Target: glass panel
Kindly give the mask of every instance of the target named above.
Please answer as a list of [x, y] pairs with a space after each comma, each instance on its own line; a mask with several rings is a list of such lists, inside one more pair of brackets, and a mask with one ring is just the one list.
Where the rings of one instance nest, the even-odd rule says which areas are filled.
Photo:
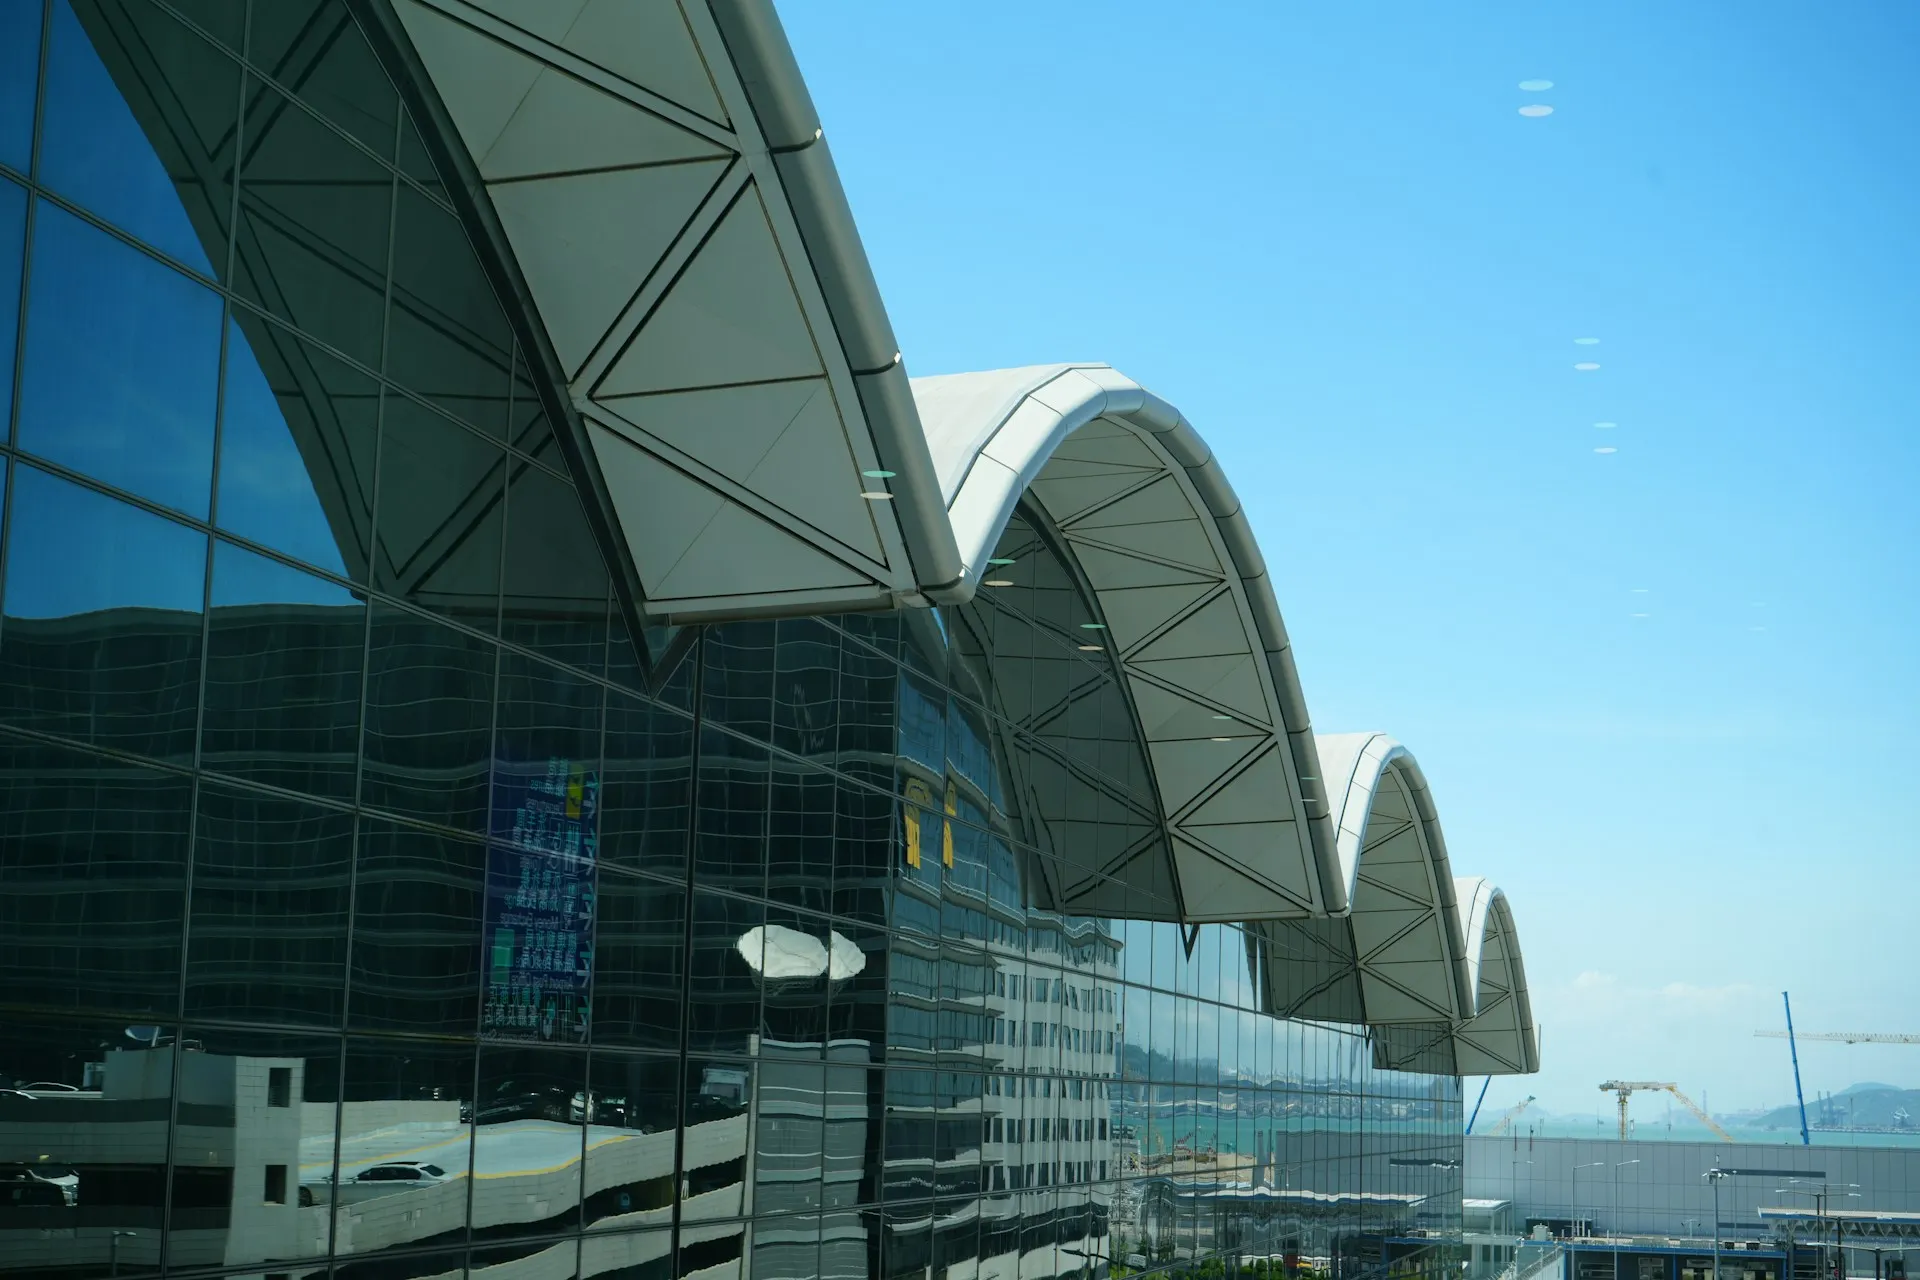
[[704, 663], [701, 713], [707, 721], [731, 728], [764, 743], [771, 737], [774, 672], [775, 623], [750, 620], [709, 629], [702, 645]]
[[415, 402], [390, 391], [386, 394], [381, 437], [381, 470], [374, 585], [465, 623], [491, 631], [497, 626], [506, 460], [505, 451]]
[[159, 758], [188, 759], [192, 756], [200, 669], [201, 610], [206, 551], [205, 535], [33, 469], [17, 466], [13, 481], [11, 532], [5, 588], [5, 622], [0, 628], [0, 715], [16, 724]]
[[603, 872], [597, 894], [598, 929], [594, 957], [594, 1043], [674, 1050], [680, 1045], [681, 1004], [685, 977], [686, 933], [686, 893], [682, 887]]
[[0, 5], [0, 162], [24, 173], [29, 170], [41, 48], [40, 27], [43, 5], [37, 0], [5, 0]]
[[683, 715], [616, 693], [608, 694], [600, 855], [607, 865], [685, 878], [687, 858], [688, 797], [692, 750], [692, 721]]
[[362, 819], [356, 866], [349, 1025], [357, 1029], [390, 1029], [471, 1035], [477, 1029], [484, 849], [478, 844], [371, 819]]
[[[30, 1084], [26, 1095], [0, 1094], [0, 1121], [15, 1148], [38, 1156], [20, 1195], [8, 1195], [9, 1236], [54, 1240], [59, 1273], [78, 1276], [132, 1275], [156, 1271], [161, 1261], [162, 1221], [167, 1199], [168, 1127], [172, 1106], [177, 1027], [172, 1024], [131, 1026], [110, 1019], [59, 1021], [11, 1018], [0, 1043], [0, 1077]], [[198, 1165], [185, 1155], [176, 1157], [172, 1226], [221, 1236], [228, 1225], [232, 1170]], [[198, 1115], [208, 1121], [231, 1120], [232, 1108], [208, 1107]], [[198, 1108], [183, 1103], [183, 1119]]]
[[588, 981], [592, 967], [598, 817], [601, 686], [510, 652], [502, 655], [494, 754], [486, 932], [488, 974], [482, 1028], [503, 1038], [584, 1043], [588, 1036]]
[[95, 0], [55, 0], [49, 52], [40, 177], [50, 187], [203, 274], [225, 273], [231, 206], [231, 180], [240, 70], [229, 57], [152, 5]]
[[[0, 439], [6, 439], [10, 430], [15, 345], [18, 329], [26, 202], [25, 189], [11, 182], [0, 178], [0, 361], [5, 373], [0, 375], [0, 425]], [[4, 9], [0, 9], [0, 22], [5, 22]]]
[[354, 798], [365, 626], [364, 604], [342, 587], [221, 542], [215, 550], [201, 758], [203, 767], [303, 792], [346, 800]]
[[[589, 1236], [581, 1242], [581, 1275], [589, 1277], [603, 1277], [607, 1280], [672, 1280], [674, 1262], [671, 1230], [660, 1229], [647, 1231], [608, 1232]], [[631, 1191], [627, 1196], [636, 1204], [641, 1202]], [[665, 1213], [670, 1217], [670, 1204]]]
[[241, 212], [236, 249], [235, 284], [244, 297], [370, 368], [380, 368], [383, 345], [384, 281], [387, 272], [392, 173], [267, 84], [249, 76], [246, 89], [246, 151], [241, 170]]
[[836, 743], [835, 722], [842, 634], [818, 619], [787, 619], [776, 622], [776, 667], [773, 744], [787, 751], [832, 763]]
[[365, 581], [371, 532], [379, 405], [379, 387], [373, 379], [242, 307], [230, 325], [221, 430], [217, 520], [223, 528], [340, 575]]
[[579, 1227], [584, 1130], [587, 1117], [587, 1054], [578, 1051], [481, 1045], [475, 1108], [475, 1167], [470, 1219], [476, 1236], [491, 1238], [558, 1234]]
[[688, 1052], [745, 1054], [751, 1051], [751, 1042], [760, 1022], [760, 982], [765, 960], [765, 908], [761, 903], [698, 892], [694, 897], [694, 921], [690, 955]]
[[444, 199], [444, 191], [437, 172], [425, 146], [416, 123], [410, 113], [405, 114], [399, 142], [398, 166], [402, 173], [427, 188], [434, 194]]
[[680, 1070], [678, 1059], [607, 1053], [595, 1047], [591, 1065], [592, 1110], [586, 1155], [585, 1223], [607, 1230], [629, 1230], [636, 1227], [668, 1225], [671, 1221]]
[[337, 0], [274, 0], [254, 5], [249, 51], [250, 62], [282, 86], [289, 89], [329, 120], [349, 132], [378, 156], [390, 159], [394, 153], [398, 112], [398, 98], [345, 4]]
[[829, 774], [773, 756], [767, 842], [769, 899], [823, 914], [830, 909], [834, 861], [836, 781]]
[[501, 628], [502, 637], [597, 675], [604, 669], [609, 582], [598, 547], [582, 512], [580, 498], [571, 485], [550, 473], [515, 460], [509, 485]]
[[495, 659], [494, 644], [391, 606], [375, 605], [372, 618], [365, 713], [362, 803], [478, 834], [485, 831]]
[[42, 201], [36, 211], [18, 434], [20, 447], [203, 519], [208, 511], [219, 366], [220, 301], [217, 295], [63, 211]]
[[446, 209], [410, 186], [401, 186], [398, 197], [387, 373], [392, 379], [498, 439], [506, 430], [514, 345], [511, 330], [458, 220]]
[[344, 1007], [347, 931], [354, 821], [351, 814], [289, 800], [205, 784], [200, 791], [187, 969], [186, 1005], [189, 1016], [338, 1027]]
[[885, 925], [887, 916], [885, 892], [899, 855], [895, 852], [897, 802], [887, 794], [838, 779], [836, 786], [836, 811], [833, 910], [837, 916], [877, 925]]
[[508, 423], [509, 443], [522, 452], [542, 460], [559, 469], [566, 470], [557, 453], [557, 446], [538, 393], [532, 381], [523, 350], [516, 348], [512, 397]]
[[[347, 1041], [339, 1123], [338, 1178], [332, 1189], [338, 1203], [351, 1209], [335, 1239], [335, 1253], [363, 1255], [464, 1238], [472, 1165], [472, 1101], [475, 1096], [475, 1046], [393, 1038], [354, 1038]], [[384, 1270], [368, 1275], [458, 1275], [460, 1263], [432, 1255], [424, 1269]]]
[[[555, 1241], [530, 1240], [522, 1244], [473, 1249], [468, 1256], [466, 1280], [510, 1280], [529, 1275], [550, 1277], [554, 1280], [573, 1280], [576, 1274], [580, 1242], [575, 1238], [570, 1237]], [[510, 1234], [495, 1228], [480, 1236], [479, 1211], [476, 1205], [476, 1239], [489, 1238], [498, 1234]]]
[[[191, 785], [188, 779], [50, 745], [0, 737], [0, 965], [0, 982], [10, 1004], [59, 1011], [97, 1011], [131, 1017], [174, 1017], [179, 999], [181, 927], [187, 867]], [[9, 1025], [0, 1042], [17, 1039], [18, 1030]], [[24, 1075], [28, 1081], [56, 1077]]]
[[177, 1139], [173, 1152], [176, 1166], [214, 1157], [233, 1166], [231, 1214], [227, 1231], [197, 1229], [176, 1213], [176, 1229], [168, 1240], [168, 1266], [179, 1271], [324, 1256], [328, 1242], [326, 1209], [333, 1199], [334, 1151], [342, 1059], [340, 1040], [332, 1036], [195, 1026], [188, 1029], [182, 1041], [192, 1055], [176, 1138], [194, 1136], [192, 1110], [206, 1105], [202, 1091], [210, 1074], [226, 1105], [226, 1117], [238, 1149], [210, 1151]]
[[769, 797], [769, 759], [765, 748], [710, 729], [702, 731], [694, 853], [694, 876], [703, 886], [729, 888], [757, 895], [764, 892], [766, 869], [766, 816]]

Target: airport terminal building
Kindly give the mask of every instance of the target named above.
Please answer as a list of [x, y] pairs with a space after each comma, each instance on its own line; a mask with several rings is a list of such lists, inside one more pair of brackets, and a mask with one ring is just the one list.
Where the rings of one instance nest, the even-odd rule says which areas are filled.
[[1178, 410], [1106, 365], [1061, 364], [909, 380], [786, 38], [762, 0], [0, 0], [0, 1279], [167, 1275], [525, 1280], [613, 1277], [1441, 1276], [1462, 1266], [1462, 1075], [1533, 1072], [1539, 1056], [1513, 915], [1492, 883], [1454, 873], [1425, 776], [1383, 733], [1315, 734], [1263, 558], [1220, 464]]

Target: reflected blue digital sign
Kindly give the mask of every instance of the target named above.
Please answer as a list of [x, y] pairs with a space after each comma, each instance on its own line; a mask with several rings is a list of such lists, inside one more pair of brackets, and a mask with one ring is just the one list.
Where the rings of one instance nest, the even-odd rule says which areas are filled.
[[597, 845], [598, 780], [593, 771], [561, 757], [539, 764], [496, 762], [493, 779], [484, 940], [486, 980], [481, 1032], [495, 1039], [584, 1043], [588, 1031]]

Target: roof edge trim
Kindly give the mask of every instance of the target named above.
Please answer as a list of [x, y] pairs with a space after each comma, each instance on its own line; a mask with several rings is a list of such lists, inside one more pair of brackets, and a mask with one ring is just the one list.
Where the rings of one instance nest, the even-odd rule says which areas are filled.
[[895, 516], [920, 588], [933, 600], [947, 600], [959, 588], [963, 570], [951, 527], [947, 522], [926, 438], [910, 391], [898, 344], [811, 97], [771, 0], [709, 0], [709, 10], [725, 43], [774, 164], [850, 369], [882, 467], [895, 473], [887, 487], [896, 494]]

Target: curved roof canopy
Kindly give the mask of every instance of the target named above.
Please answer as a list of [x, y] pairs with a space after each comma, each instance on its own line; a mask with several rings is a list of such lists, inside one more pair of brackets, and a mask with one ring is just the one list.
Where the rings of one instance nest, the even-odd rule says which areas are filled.
[[1484, 880], [1454, 880], [1431, 796], [1414, 757], [1380, 734], [1314, 736], [1267, 569], [1234, 492], [1206, 444], [1173, 407], [1104, 364], [1060, 364], [908, 380], [809, 96], [768, 0], [392, 0], [387, 43], [435, 160], [464, 179], [451, 193], [501, 290], [519, 298], [518, 357], [570, 455], [633, 609], [644, 621], [683, 622], [957, 603], [990, 586], [989, 560], [1017, 505], [1043, 522], [1082, 576], [1143, 736], [1185, 921], [1253, 921], [1248, 944], [1275, 1013], [1368, 1022], [1389, 1066], [1441, 1062], [1464, 1073], [1534, 1071], [1539, 1059], [1517, 939], [1505, 898]]
[[479, 210], [542, 331], [531, 361], [570, 401], [570, 425], [624, 547], [646, 614], [661, 621], [885, 607], [952, 585], [959, 572], [950, 530], [942, 516], [897, 349], [808, 94], [766, 0], [642, 4], [624, 0], [394, 0], [394, 8], [461, 152], [449, 159], [470, 177]]
[[1525, 1074], [1539, 1070], [1538, 1032], [1533, 1019], [1518, 936], [1505, 895], [1489, 881], [1477, 877], [1456, 879], [1455, 890], [1467, 941], [1467, 969], [1475, 991], [1475, 1015], [1455, 1031], [1456, 1068], [1460, 1074]]
[[1369, 1023], [1463, 1021], [1474, 1009], [1450, 865], [1430, 791], [1414, 757], [1399, 743], [1381, 734], [1319, 735], [1318, 748], [1333, 810], [1337, 849], [1348, 896], [1363, 998]]
[[1352, 951], [1364, 1021], [1372, 1027], [1402, 1029], [1389, 1048], [1416, 1056], [1432, 1052], [1442, 1032], [1451, 1035], [1451, 1059], [1461, 1074], [1509, 1074], [1537, 1070], [1537, 1045], [1518, 944], [1504, 896], [1486, 880], [1454, 878], [1432, 793], [1414, 756], [1398, 742], [1382, 734], [1320, 735], [1316, 743], [1332, 807], [1340, 865], [1348, 890]]
[[1174, 408], [1106, 365], [1051, 365], [914, 380], [913, 389], [969, 587], [977, 584], [1018, 500], [1028, 493], [1054, 525], [1090, 584], [1110, 648], [1134, 702], [1154, 772], [1186, 918], [1195, 921], [1334, 914], [1347, 905], [1316, 776], [1313, 741], [1287, 639], [1262, 559], [1235, 495], [1205, 444]]

